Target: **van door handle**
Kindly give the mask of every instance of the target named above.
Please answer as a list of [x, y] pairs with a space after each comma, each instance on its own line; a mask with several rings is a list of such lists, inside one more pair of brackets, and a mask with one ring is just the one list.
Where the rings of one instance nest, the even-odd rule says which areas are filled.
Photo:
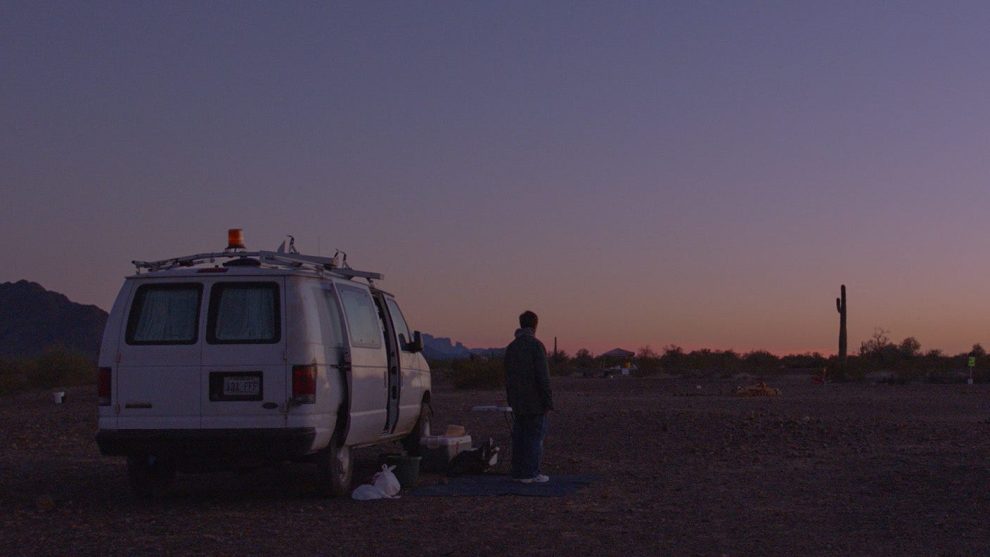
[[330, 366], [338, 369], [344, 372], [350, 372], [352, 369], [352, 361], [350, 352], [345, 351], [340, 355], [338, 364], [330, 364]]

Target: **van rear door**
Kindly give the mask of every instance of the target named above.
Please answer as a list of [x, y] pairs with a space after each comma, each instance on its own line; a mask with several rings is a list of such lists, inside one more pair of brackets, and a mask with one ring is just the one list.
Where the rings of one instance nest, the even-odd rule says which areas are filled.
[[202, 325], [200, 311], [203, 299], [203, 285], [197, 282], [170, 281], [146, 282], [138, 285], [127, 309], [127, 320], [122, 332], [122, 341], [118, 345], [116, 372], [117, 403], [119, 407], [117, 427], [121, 429], [173, 429], [198, 428], [200, 424], [200, 387], [198, 378], [201, 354], [200, 330]]
[[287, 399], [285, 349], [286, 326], [283, 277], [262, 278], [250, 277], [243, 280], [218, 280], [210, 285], [206, 319], [201, 372], [199, 378], [203, 428], [284, 428]]

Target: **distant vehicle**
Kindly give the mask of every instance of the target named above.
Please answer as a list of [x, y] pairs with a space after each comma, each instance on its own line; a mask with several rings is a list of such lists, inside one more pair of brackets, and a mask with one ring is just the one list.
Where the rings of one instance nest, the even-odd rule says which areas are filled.
[[96, 439], [103, 455], [126, 455], [130, 482], [137, 495], [151, 496], [166, 488], [177, 472], [246, 467], [285, 460], [315, 461], [321, 492], [331, 496], [348, 493], [352, 476], [352, 448], [400, 440], [415, 454], [422, 436], [429, 435], [431, 379], [420, 332], [411, 330], [392, 295], [374, 286], [381, 274], [350, 269], [344, 260], [299, 254], [290, 239], [275, 251], [247, 252], [239, 229], [231, 229], [226, 250], [151, 262], [134, 261], [138, 273], [126, 278], [111, 311], [104, 333], [99, 360], [99, 428]]

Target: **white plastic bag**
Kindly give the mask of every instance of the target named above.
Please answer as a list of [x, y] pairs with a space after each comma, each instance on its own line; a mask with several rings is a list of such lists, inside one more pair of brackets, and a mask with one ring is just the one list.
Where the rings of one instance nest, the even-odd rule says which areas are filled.
[[383, 464], [381, 470], [374, 475], [372, 482], [373, 485], [381, 490], [386, 496], [390, 497], [397, 496], [401, 489], [401, 485], [394, 473], [395, 466], [390, 466]]
[[389, 498], [381, 489], [373, 485], [367, 484], [362, 484], [353, 490], [352, 495], [352, 499], [362, 501], [381, 499], [385, 498]]
[[376, 473], [373, 478], [371, 484], [363, 484], [354, 489], [352, 493], [352, 499], [361, 501], [398, 498], [401, 486], [397, 478], [393, 473], [395, 466], [382, 465], [382, 470]]

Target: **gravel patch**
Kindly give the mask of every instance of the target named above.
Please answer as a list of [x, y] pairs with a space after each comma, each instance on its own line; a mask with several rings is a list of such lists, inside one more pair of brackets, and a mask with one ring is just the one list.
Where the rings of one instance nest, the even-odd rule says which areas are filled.
[[[123, 458], [101, 457], [94, 441], [96, 399], [92, 388], [68, 389], [65, 404], [54, 405], [49, 391], [0, 397], [0, 555], [243, 555], [247, 554], [366, 555], [401, 552], [410, 555], [983, 555], [990, 544], [990, 419], [990, 387], [983, 385], [815, 385], [808, 377], [767, 378], [766, 382], [783, 393], [775, 397], [735, 397], [735, 382], [676, 378], [554, 378], [555, 405], [546, 446], [546, 474], [594, 474], [601, 479], [567, 497], [413, 497], [371, 502], [321, 498], [313, 494], [314, 467], [295, 463], [239, 473], [180, 475], [170, 493], [151, 501], [136, 499], [128, 489]], [[509, 428], [500, 415], [470, 411], [475, 405], [504, 403], [499, 391], [456, 391], [440, 385], [434, 392], [434, 428], [463, 424], [477, 443], [491, 435], [504, 450], [499, 472], [507, 472]], [[379, 453], [398, 450], [396, 446], [356, 451], [356, 481], [364, 481], [374, 472]], [[421, 474], [421, 486], [443, 482], [441, 475]]]

